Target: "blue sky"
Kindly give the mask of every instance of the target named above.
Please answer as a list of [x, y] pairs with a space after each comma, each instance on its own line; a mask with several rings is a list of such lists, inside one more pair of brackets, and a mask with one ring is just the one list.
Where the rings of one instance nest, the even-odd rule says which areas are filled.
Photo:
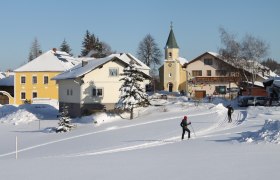
[[42, 50], [46, 51], [55, 47], [60, 47], [64, 37], [72, 49], [72, 53], [76, 56], [80, 54], [82, 42], [86, 29], [93, 33], [101, 39], [111, 45], [112, 49], [118, 52], [129, 52], [136, 55], [139, 42], [149, 33], [153, 36], [161, 49], [163, 50], [170, 30], [170, 22], [173, 21], [173, 28], [180, 50], [180, 56], [184, 57], [190, 60], [200, 55], [206, 51], [212, 51], [216, 52], [221, 45], [218, 28], [223, 26], [228, 32], [236, 34], [240, 39], [248, 33], [265, 41], [270, 45], [269, 56], [280, 62], [280, 25], [279, 21], [280, 13], [280, 0], [274, 0], [186, 0], [104, 0], [100, 1], [94, 0], [11, 0], [1, 2], [0, 11], [0, 70], [4, 71], [8, 68], [14, 69], [27, 62], [28, 54], [32, 43], [35, 37], [39, 40]]

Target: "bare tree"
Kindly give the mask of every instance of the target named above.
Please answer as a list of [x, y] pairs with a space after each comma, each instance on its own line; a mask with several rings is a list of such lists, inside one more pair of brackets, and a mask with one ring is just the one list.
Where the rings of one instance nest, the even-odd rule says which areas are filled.
[[161, 64], [162, 53], [158, 47], [157, 43], [156, 43], [154, 38], [149, 34], [144, 37], [144, 38], [139, 44], [138, 50], [137, 53], [139, 59], [148, 66], [154, 71], [156, 70], [156, 66]]
[[221, 42], [224, 46], [225, 47], [219, 49], [219, 52], [223, 59], [227, 61], [229, 63], [234, 67], [239, 70], [241, 76], [241, 80], [246, 80], [247, 82], [251, 81], [253, 86], [256, 79], [256, 74], [262, 71], [260, 64], [261, 61], [267, 54], [269, 47], [264, 41], [257, 38], [251, 35], [246, 35], [240, 42], [236, 40], [236, 35], [229, 34], [224, 28], [219, 28], [220, 34]]

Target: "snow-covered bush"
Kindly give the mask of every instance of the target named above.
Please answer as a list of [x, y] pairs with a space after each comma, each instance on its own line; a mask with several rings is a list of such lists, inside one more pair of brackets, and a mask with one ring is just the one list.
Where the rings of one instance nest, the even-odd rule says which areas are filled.
[[58, 125], [60, 125], [56, 128], [56, 132], [66, 132], [71, 130], [71, 129], [75, 126], [71, 124], [71, 120], [69, 116], [69, 112], [68, 109], [69, 107], [65, 105], [63, 105], [62, 110], [59, 115], [59, 120]]

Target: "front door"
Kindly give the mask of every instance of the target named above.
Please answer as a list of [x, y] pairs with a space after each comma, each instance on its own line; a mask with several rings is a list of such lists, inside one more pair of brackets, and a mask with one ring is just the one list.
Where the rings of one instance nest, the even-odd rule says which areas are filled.
[[170, 83], [169, 82], [168, 87], [169, 92], [173, 92], [173, 85], [174, 84]]

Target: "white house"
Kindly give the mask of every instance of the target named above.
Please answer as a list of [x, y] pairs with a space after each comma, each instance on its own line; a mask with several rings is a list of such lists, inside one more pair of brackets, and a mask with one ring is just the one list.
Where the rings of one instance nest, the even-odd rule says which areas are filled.
[[74, 117], [89, 113], [93, 111], [105, 109], [107, 110], [114, 109], [115, 105], [119, 99], [120, 92], [119, 90], [122, 84], [120, 80], [122, 78], [121, 74], [126, 66], [132, 61], [136, 64], [138, 69], [142, 71], [144, 75], [147, 79], [142, 84], [143, 89], [149, 82], [150, 77], [149, 72], [150, 68], [144, 64], [139, 60], [132, 55], [128, 53], [122, 53], [120, 54], [113, 54], [109, 56], [104, 58], [88, 60], [84, 61], [78, 65], [69, 70], [62, 73], [52, 79], [57, 81], [59, 88], [59, 100], [60, 110], [63, 105], [67, 105], [69, 109], [70, 116]]

